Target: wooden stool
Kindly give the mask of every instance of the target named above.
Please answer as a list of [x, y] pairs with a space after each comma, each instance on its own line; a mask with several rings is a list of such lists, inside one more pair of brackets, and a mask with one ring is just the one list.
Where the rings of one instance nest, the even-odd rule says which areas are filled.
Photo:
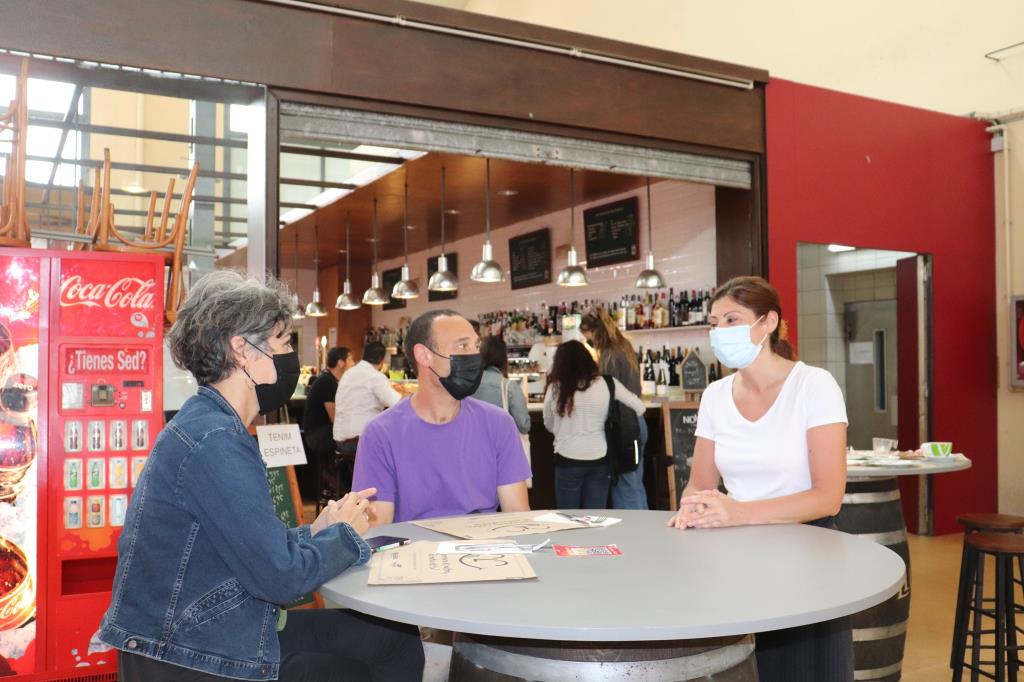
[[[958, 661], [962, 660], [962, 655], [958, 656], [958, 643], [963, 642], [965, 622], [961, 618], [961, 614], [966, 613], [966, 608], [972, 605], [970, 586], [968, 579], [968, 568], [976, 561], [966, 541], [968, 535], [981, 532], [1012, 533], [1021, 534], [1024, 530], [1024, 516], [987, 513], [958, 515], [957, 520], [964, 528], [965, 539], [963, 546], [958, 592], [951, 648], [950, 667], [955, 668]], [[993, 601], [991, 598], [983, 601]]]
[[[1024, 585], [1024, 536], [1011, 533], [989, 533], [975, 532], [965, 536], [965, 545], [969, 548], [968, 589], [973, 591], [973, 600], [961, 593], [958, 599], [958, 618], [965, 627], [969, 617], [973, 617], [971, 629], [963, 628], [961, 637], [954, 645], [953, 681], [961, 680], [964, 668], [970, 669], [972, 682], [978, 680], [980, 675], [998, 682], [1017, 679], [1021, 663], [1019, 656], [1022, 647], [1018, 645], [1016, 617], [1017, 612], [1024, 613], [1024, 606], [1015, 603], [1015, 585]], [[995, 558], [995, 594], [993, 608], [986, 607], [983, 597], [985, 573], [985, 558], [988, 554]], [[981, 645], [981, 637], [993, 633], [996, 639], [993, 645]], [[981, 649], [993, 649], [994, 657], [989, 661], [981, 660]], [[968, 637], [972, 640], [970, 664], [964, 661]], [[985, 617], [992, 618], [994, 625], [993, 629], [985, 629], [982, 622]], [[993, 672], [984, 671], [981, 666], [992, 666]]]

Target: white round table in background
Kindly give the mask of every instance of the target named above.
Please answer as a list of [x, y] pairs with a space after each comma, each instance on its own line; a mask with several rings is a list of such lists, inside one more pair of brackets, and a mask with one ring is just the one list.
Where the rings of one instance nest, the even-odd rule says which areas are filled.
[[901, 460], [898, 466], [858, 465], [848, 460], [847, 484], [842, 507], [835, 520], [839, 529], [887, 547], [897, 553], [906, 563], [907, 583], [890, 599], [853, 616], [856, 679], [873, 682], [894, 682], [900, 678], [910, 603], [910, 554], [897, 476], [944, 474], [968, 469], [972, 463], [967, 457], [959, 456], [929, 457], [922, 460]]
[[[466, 653], [492, 670], [505, 667], [505, 675], [554, 675], [552, 667], [599, 665], [606, 673], [643, 675], [635, 679], [657, 679], [666, 673], [666, 648], [700, 650], [700, 660], [742, 655], [737, 661], [752, 660], [750, 633], [805, 625], [856, 613], [888, 599], [904, 582], [904, 563], [896, 554], [878, 544], [846, 534], [806, 525], [777, 525], [682, 531], [665, 527], [669, 512], [609, 510], [607, 514], [624, 519], [617, 525], [520, 537], [525, 542], [537, 543], [549, 536], [554, 544], [583, 545], [617, 544], [622, 556], [558, 557], [548, 548], [528, 556], [537, 580], [429, 585], [367, 586], [367, 566], [349, 569], [319, 590], [329, 603], [387, 619], [472, 635], [456, 641], [456, 657], [462, 640]], [[375, 534], [438, 541], [451, 538], [406, 522], [373, 529]], [[588, 650], [587, 660], [554, 659], [552, 651], [570, 651], [568, 658], [579, 658], [577, 649]], [[644, 660], [644, 650], [657, 651], [658, 661]], [[688, 670], [699, 672], [700, 666], [690, 661]]]

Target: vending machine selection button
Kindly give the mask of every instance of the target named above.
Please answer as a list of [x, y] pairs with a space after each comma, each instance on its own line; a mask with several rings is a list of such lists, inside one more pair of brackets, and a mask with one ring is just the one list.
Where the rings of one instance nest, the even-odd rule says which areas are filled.
[[105, 482], [105, 460], [101, 458], [90, 458], [87, 462], [87, 471], [86, 488], [93, 490], [102, 489], [106, 487]]
[[119, 494], [109, 496], [109, 517], [110, 525], [116, 527], [120, 527], [124, 526], [128, 499], [127, 495]]
[[64, 529], [77, 529], [82, 528], [82, 497], [68, 497], [64, 499]]
[[82, 475], [83, 459], [71, 458], [64, 461], [64, 490], [81, 490], [83, 486]]
[[151, 390], [140, 390], [141, 411], [146, 412], [151, 412], [153, 408], [153, 395]]
[[141, 476], [147, 458], [143, 456], [144, 457], [131, 457], [131, 484], [133, 488], [136, 487]]
[[87, 499], [87, 510], [86, 523], [87, 527], [94, 528], [103, 527], [105, 524], [105, 498], [102, 496], [89, 496]]
[[[128, 461], [126, 457], [113, 457], [108, 460], [109, 468], [109, 488], [127, 488], [128, 484]], [[113, 515], [113, 508], [111, 512]]]

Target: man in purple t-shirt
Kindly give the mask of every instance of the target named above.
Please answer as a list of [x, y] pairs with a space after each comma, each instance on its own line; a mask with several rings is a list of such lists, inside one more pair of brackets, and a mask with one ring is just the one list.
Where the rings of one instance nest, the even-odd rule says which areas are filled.
[[408, 361], [417, 367], [418, 391], [368, 422], [359, 441], [352, 488], [377, 487], [377, 495], [371, 509], [371, 525], [477, 512], [529, 510], [526, 481], [532, 475], [512, 417], [496, 406], [470, 398], [478, 386], [482, 372], [478, 337], [469, 322], [453, 310], [434, 310], [420, 316], [410, 325], [405, 350]]

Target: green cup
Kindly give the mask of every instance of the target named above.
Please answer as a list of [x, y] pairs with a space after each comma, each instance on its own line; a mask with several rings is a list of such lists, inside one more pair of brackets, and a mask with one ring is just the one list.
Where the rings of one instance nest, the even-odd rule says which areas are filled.
[[933, 457], [947, 457], [951, 455], [952, 451], [952, 442], [929, 442], [922, 444], [921, 451], [923, 455]]

